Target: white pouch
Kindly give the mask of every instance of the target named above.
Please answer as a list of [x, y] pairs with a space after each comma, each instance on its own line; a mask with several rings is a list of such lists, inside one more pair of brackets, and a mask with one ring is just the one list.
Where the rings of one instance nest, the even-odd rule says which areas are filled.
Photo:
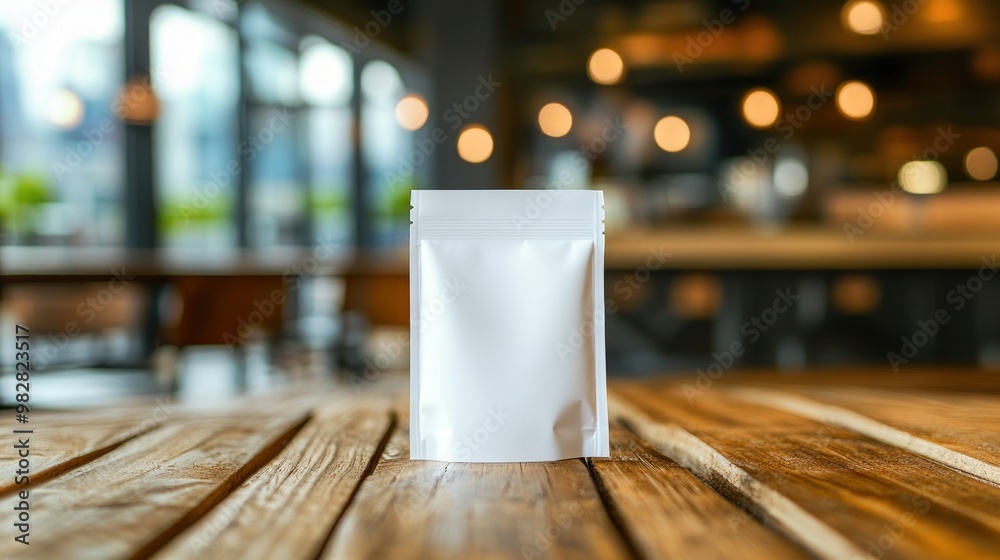
[[603, 295], [604, 233], [603, 193], [598, 191], [542, 191], [536, 190], [446, 191], [412, 191], [410, 242], [411, 351], [411, 458], [460, 462], [521, 462], [609, 456]]

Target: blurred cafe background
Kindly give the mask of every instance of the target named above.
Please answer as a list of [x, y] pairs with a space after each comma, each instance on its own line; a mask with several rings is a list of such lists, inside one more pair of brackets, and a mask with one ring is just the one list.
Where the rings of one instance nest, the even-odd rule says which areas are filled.
[[[994, 280], [1000, 243], [1000, 191], [996, 178], [1000, 145], [1000, 4], [986, 0], [483, 0], [1, 0], [0, 13], [0, 340], [12, 341], [17, 323], [31, 328], [36, 404], [99, 404], [136, 394], [225, 395], [329, 376], [361, 381], [407, 367], [408, 294], [406, 252], [411, 189], [601, 189], [606, 193], [608, 369], [611, 375], [632, 376], [722, 368], [775, 368], [793, 375], [813, 367], [877, 365], [889, 372], [939, 363], [986, 367], [1000, 363], [1000, 279]], [[4, 388], [13, 385], [14, 345], [3, 342], [0, 354]]]

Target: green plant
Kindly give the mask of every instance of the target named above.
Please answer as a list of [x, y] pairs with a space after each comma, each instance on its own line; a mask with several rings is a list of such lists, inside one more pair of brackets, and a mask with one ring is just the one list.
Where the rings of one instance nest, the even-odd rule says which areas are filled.
[[19, 233], [25, 233], [33, 231], [39, 207], [53, 199], [53, 195], [46, 178], [43, 174], [30, 172], [19, 174], [8, 174], [0, 167], [0, 222], [4, 223], [4, 228]]

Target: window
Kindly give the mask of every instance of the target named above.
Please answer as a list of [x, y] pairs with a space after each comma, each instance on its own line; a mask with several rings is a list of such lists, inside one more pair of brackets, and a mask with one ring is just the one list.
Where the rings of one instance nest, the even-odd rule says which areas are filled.
[[199, 247], [209, 249], [234, 247], [237, 239], [233, 210], [241, 161], [237, 143], [239, 87], [239, 41], [235, 30], [211, 16], [170, 5], [157, 8], [150, 21], [151, 73], [153, 88], [160, 101], [160, 113], [154, 128], [154, 159], [162, 241], [165, 246]]
[[350, 239], [353, 228], [350, 206], [352, 151], [352, 119], [350, 103], [353, 93], [353, 63], [347, 51], [315, 36], [303, 38], [301, 46], [300, 73], [300, 87], [303, 100], [307, 105], [306, 113], [309, 204], [314, 236], [327, 242], [345, 242]]
[[252, 4], [247, 7], [242, 28], [247, 41], [245, 65], [250, 88], [248, 101], [250, 135], [260, 137], [260, 149], [254, 151], [250, 179], [250, 245], [257, 247], [347, 242], [352, 231], [349, 200], [352, 158], [352, 118], [350, 104], [353, 93], [353, 62], [348, 52], [320, 37], [308, 35], [298, 41], [284, 24], [259, 5]]
[[395, 112], [396, 106], [405, 94], [404, 83], [395, 67], [383, 60], [373, 60], [365, 65], [361, 74], [362, 102], [362, 134], [364, 161], [367, 171], [366, 185], [370, 190], [371, 207], [367, 210], [372, 216], [374, 240], [376, 245], [389, 245], [406, 238], [409, 212], [409, 191], [417, 185], [417, 171], [406, 148], [411, 145], [412, 134], [400, 126], [396, 121]]
[[[244, 243], [254, 248], [352, 243], [357, 215], [369, 218], [377, 244], [385, 245], [405, 239], [409, 191], [420, 182], [426, 167], [409, 152], [413, 134], [395, 121], [396, 105], [407, 91], [399, 71], [406, 63], [373, 43], [366, 55], [392, 59], [367, 61], [358, 80], [355, 55], [335, 43], [351, 35], [348, 30], [312, 19], [279, 3], [135, 0], [136, 13], [151, 13], [147, 27], [125, 35], [125, 0], [86, 0], [53, 3], [48, 9], [35, 2], [0, 0], [0, 232], [7, 244], [125, 245], [125, 161], [135, 162], [139, 171], [152, 169], [152, 177], [135, 177], [139, 212], [149, 188], [156, 201], [159, 244], [169, 248], [229, 251]], [[134, 125], [152, 127], [152, 158], [125, 142], [124, 118]], [[125, 76], [126, 52], [141, 58], [145, 41], [149, 43], [149, 78]], [[354, 199], [359, 127], [363, 129], [362, 187], [367, 189], [366, 208], [359, 209]], [[138, 93], [145, 99], [137, 109], [130, 101]], [[243, 195], [246, 214], [236, 212]], [[360, 100], [361, 122], [354, 109]]]
[[123, 126], [113, 108], [123, 89], [124, 14], [122, 0], [92, 0], [86, 3], [46, 3], [1, 0], [0, 5], [0, 224], [7, 237], [4, 244], [121, 245], [124, 231], [122, 192], [124, 181]]

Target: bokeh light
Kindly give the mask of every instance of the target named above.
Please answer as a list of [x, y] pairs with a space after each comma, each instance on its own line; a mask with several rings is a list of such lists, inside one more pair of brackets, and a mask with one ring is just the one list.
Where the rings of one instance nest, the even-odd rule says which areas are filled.
[[494, 145], [492, 136], [486, 128], [478, 125], [470, 125], [463, 130], [460, 134], [457, 141], [457, 150], [460, 157], [465, 161], [471, 163], [481, 163], [487, 160], [491, 156]]
[[977, 147], [967, 153], [965, 159], [965, 168], [968, 175], [975, 180], [984, 181], [994, 178], [998, 170], [998, 160], [996, 154], [989, 147]]
[[666, 116], [658, 121], [654, 129], [654, 138], [657, 145], [663, 150], [667, 152], [679, 152], [689, 145], [691, 137], [691, 131], [689, 125], [682, 118], [675, 116]]
[[850, 119], [855, 120], [864, 120], [870, 117], [873, 113], [875, 105], [875, 95], [872, 89], [865, 83], [858, 81], [849, 81], [840, 85], [836, 92], [836, 105], [841, 114]]
[[766, 128], [775, 124], [778, 120], [781, 108], [779, 100], [774, 92], [766, 88], [757, 88], [747, 93], [744, 97], [742, 103], [742, 113], [745, 120], [752, 126], [759, 128]]
[[881, 3], [869, 0], [854, 0], [845, 4], [842, 13], [842, 19], [845, 26], [850, 30], [856, 33], [866, 35], [872, 35], [878, 33], [882, 28], [886, 17], [885, 10]]
[[556, 138], [564, 136], [571, 130], [573, 122], [572, 115], [567, 107], [559, 103], [554, 102], [546, 105], [539, 111], [538, 118], [539, 127], [544, 134]]
[[808, 170], [804, 161], [799, 158], [793, 157], [787, 157], [785, 158], [780, 158], [776, 161], [773, 173], [774, 187], [777, 193], [788, 198], [794, 198], [800, 196], [805, 193], [808, 185]]
[[921, 161], [909, 161], [900, 168], [898, 178], [903, 189], [909, 193], [918, 194], [931, 194], [941, 192], [947, 184], [947, 173], [942, 164], [936, 161], [929, 160]]
[[624, 74], [624, 63], [620, 55], [612, 49], [606, 48], [602, 48], [594, 52], [590, 57], [588, 61], [588, 76], [596, 83], [604, 85], [611, 85], [619, 82]]
[[400, 126], [407, 130], [414, 131], [422, 127], [426, 122], [429, 114], [429, 110], [427, 104], [424, 99], [419, 96], [410, 94], [404, 97], [396, 104], [395, 115], [396, 119]]
[[76, 93], [66, 89], [55, 91], [49, 98], [46, 109], [46, 115], [49, 122], [54, 125], [61, 128], [70, 129], [76, 128], [82, 122], [84, 115], [84, 107], [82, 101]]

